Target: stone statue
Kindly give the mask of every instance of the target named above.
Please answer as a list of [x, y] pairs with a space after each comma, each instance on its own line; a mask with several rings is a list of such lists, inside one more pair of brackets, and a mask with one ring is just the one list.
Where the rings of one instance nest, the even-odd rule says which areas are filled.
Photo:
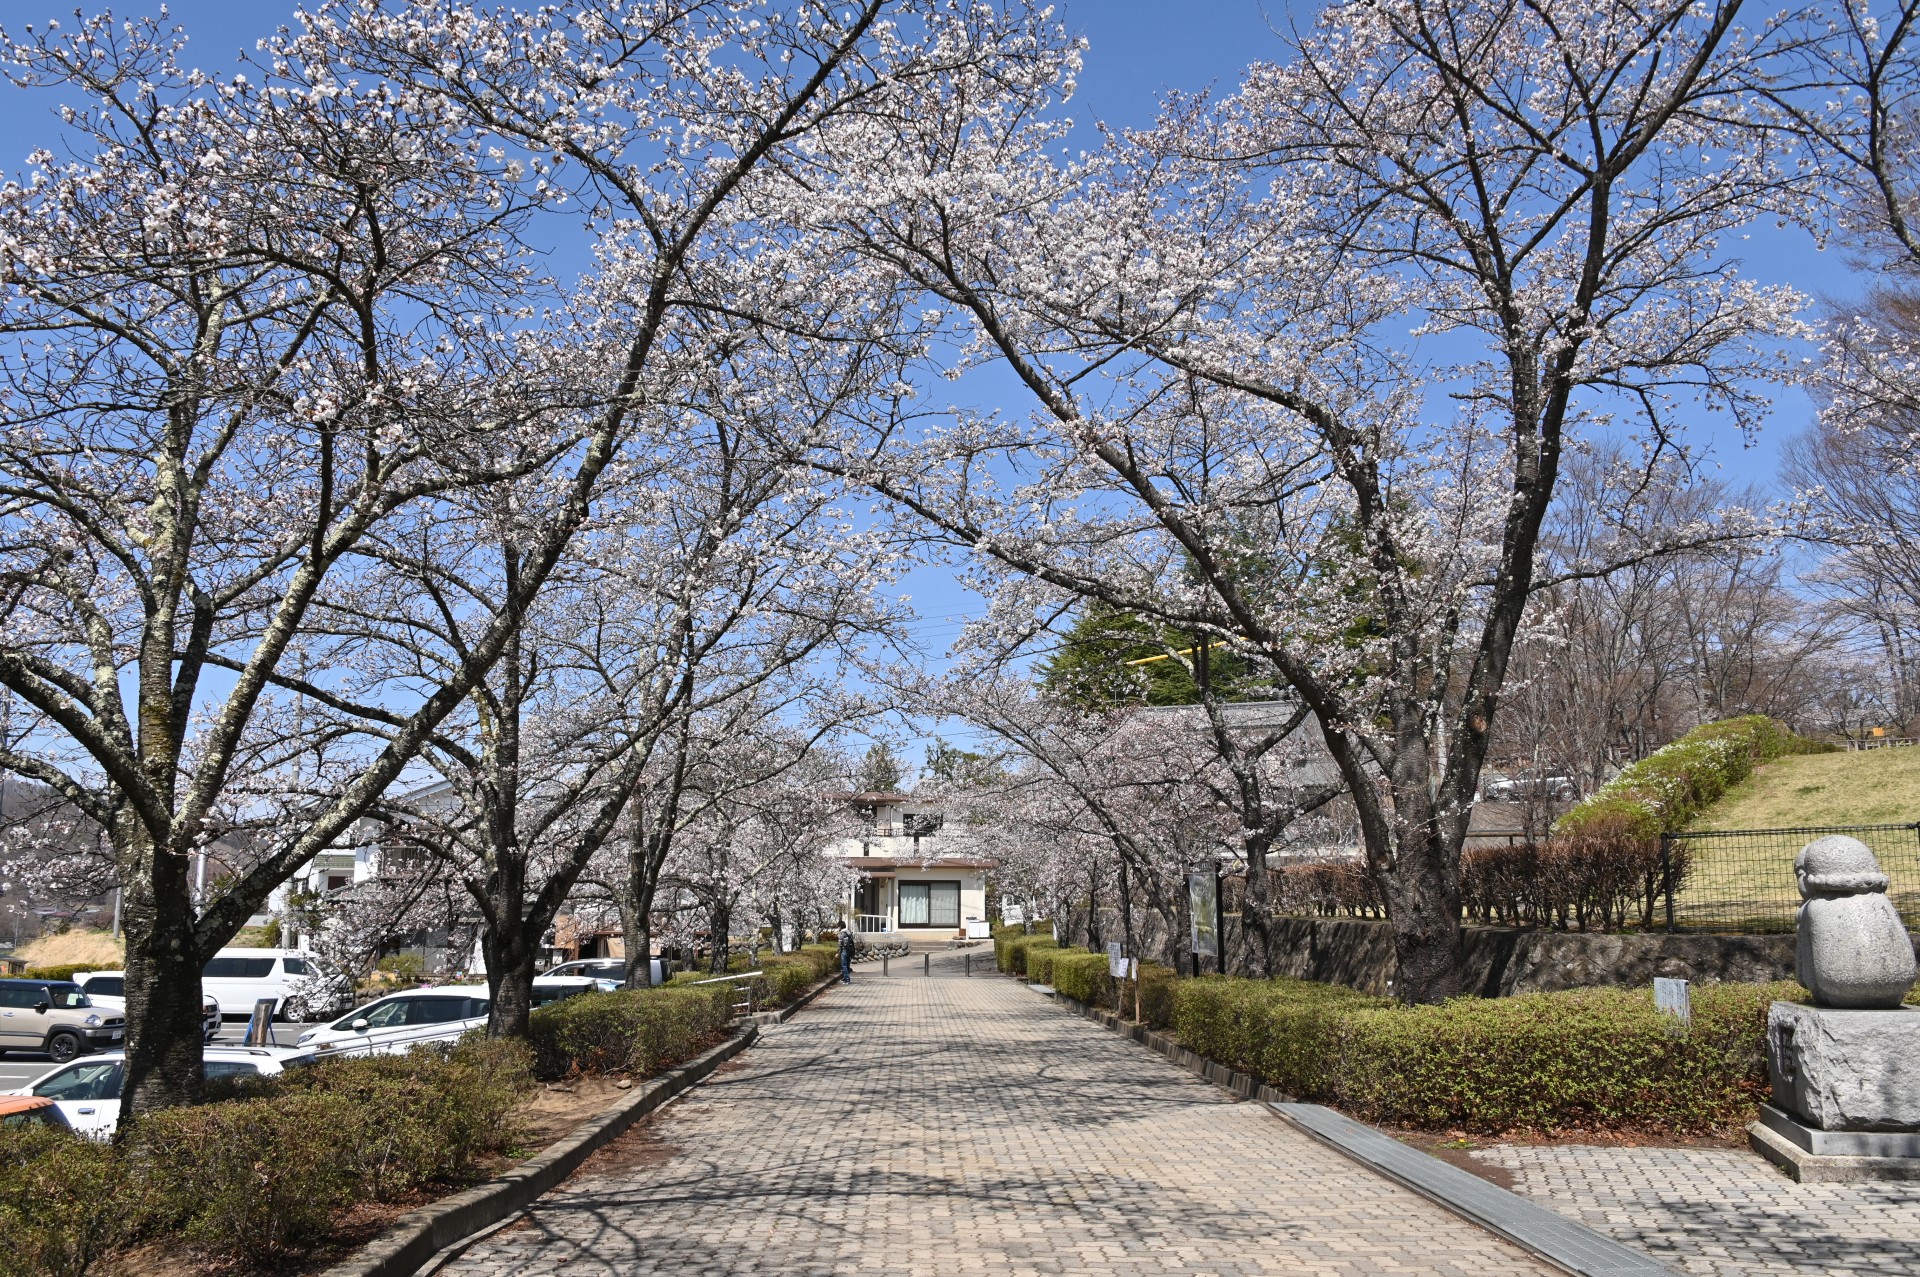
[[1901, 1005], [1916, 976], [1915, 946], [1886, 891], [1889, 883], [1870, 848], [1855, 838], [1833, 835], [1812, 841], [1796, 856], [1795, 869], [1802, 901], [1797, 924], [1796, 974], [1816, 1005], [1777, 1001], [1769, 1009], [1767, 1031], [1771, 1099], [1749, 1130], [1750, 1145], [1801, 1182], [1869, 1178], [1920, 1180], [1920, 1010]]
[[1856, 838], [1832, 834], [1809, 843], [1796, 858], [1795, 869], [1802, 901], [1797, 924], [1796, 977], [1811, 993], [1817, 1007], [1869, 1009], [1898, 1008], [1917, 977], [1914, 947], [1896, 908], [1887, 895], [1888, 877], [1882, 872], [1872, 849]]

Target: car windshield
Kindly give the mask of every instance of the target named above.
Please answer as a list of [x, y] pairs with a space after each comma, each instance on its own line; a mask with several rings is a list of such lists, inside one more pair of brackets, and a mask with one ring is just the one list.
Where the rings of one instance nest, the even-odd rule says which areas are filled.
[[33, 1094], [57, 1100], [73, 1101], [118, 1099], [120, 1094], [122, 1064], [117, 1060], [100, 1060], [76, 1064], [46, 1079], [33, 1088]]
[[330, 1026], [334, 1030], [340, 1031], [353, 1030], [357, 1021], [364, 1019], [370, 1029], [405, 1023], [406, 1018], [407, 998], [388, 998], [357, 1009]]
[[86, 1008], [92, 1005], [85, 992], [77, 983], [53, 983], [46, 986], [51, 1007], [60, 1008]]

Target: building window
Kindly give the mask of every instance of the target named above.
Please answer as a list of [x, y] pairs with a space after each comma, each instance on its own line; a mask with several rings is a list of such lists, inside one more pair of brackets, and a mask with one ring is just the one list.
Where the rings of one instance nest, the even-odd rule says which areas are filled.
[[960, 883], [956, 881], [910, 883], [899, 883], [899, 925], [904, 926], [958, 927], [960, 923]]

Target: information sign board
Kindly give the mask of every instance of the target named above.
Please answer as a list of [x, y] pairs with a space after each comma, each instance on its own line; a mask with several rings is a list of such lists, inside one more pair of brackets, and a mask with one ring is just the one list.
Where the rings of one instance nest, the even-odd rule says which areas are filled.
[[1187, 878], [1192, 949], [1195, 954], [1218, 958], [1219, 948], [1216, 930], [1217, 906], [1217, 881], [1214, 874], [1210, 871], [1188, 873]]

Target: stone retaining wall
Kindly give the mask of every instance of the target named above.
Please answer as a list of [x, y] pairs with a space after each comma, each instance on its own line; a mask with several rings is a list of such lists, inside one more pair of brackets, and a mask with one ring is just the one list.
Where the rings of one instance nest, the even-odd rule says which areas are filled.
[[[1666, 934], [1608, 934], [1468, 926], [1464, 932], [1469, 990], [1486, 997], [1600, 985], [1644, 987], [1657, 975], [1701, 982], [1762, 982], [1793, 979], [1794, 939], [1791, 934], [1759, 935]], [[1396, 966], [1390, 929], [1384, 919], [1286, 918], [1275, 921], [1272, 974], [1346, 985], [1370, 993], [1390, 995]], [[1226, 920], [1233, 973], [1258, 975], [1264, 966], [1232, 914]], [[1149, 960], [1169, 961], [1168, 943], [1157, 936], [1144, 953]], [[1118, 918], [1104, 919], [1103, 940], [1119, 937]], [[1086, 943], [1084, 913], [1074, 934], [1078, 943]], [[1183, 971], [1191, 959], [1180, 956]]]

